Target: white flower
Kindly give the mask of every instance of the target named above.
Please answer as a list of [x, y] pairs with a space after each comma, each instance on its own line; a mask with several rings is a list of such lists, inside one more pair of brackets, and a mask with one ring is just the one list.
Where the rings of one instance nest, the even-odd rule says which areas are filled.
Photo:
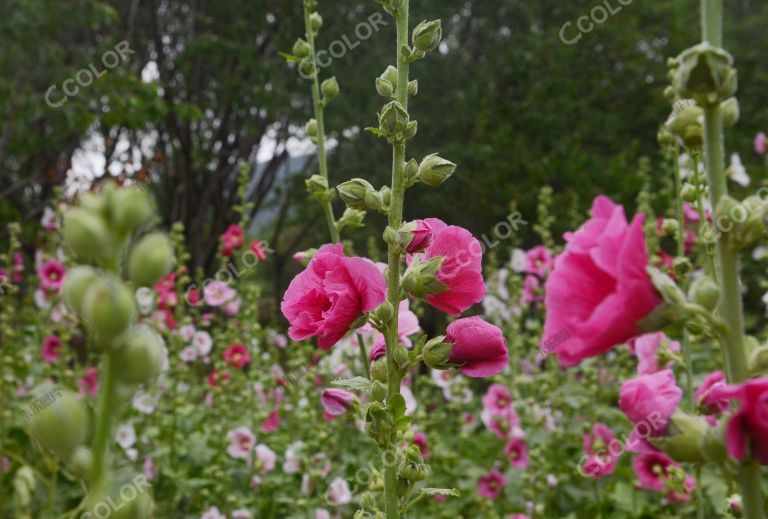
[[34, 300], [36, 304], [39, 309], [46, 309], [50, 308], [51, 304], [47, 299], [46, 295], [44, 291], [39, 289], [34, 292]]
[[188, 324], [179, 328], [178, 334], [184, 342], [190, 342], [197, 330], [194, 325]]
[[266, 340], [270, 345], [275, 346], [282, 349], [286, 348], [288, 344], [288, 340], [286, 336], [274, 330], [270, 330], [267, 334]]
[[136, 435], [134, 427], [129, 422], [120, 426], [117, 431], [116, 436], [116, 441], [123, 449], [127, 449], [131, 447], [135, 444], [136, 440]]
[[523, 271], [525, 266], [526, 256], [525, 251], [519, 248], [515, 248], [512, 253], [510, 262], [510, 266], [512, 270], [519, 273]]
[[406, 415], [411, 416], [415, 411], [417, 407], [417, 403], [415, 398], [410, 388], [406, 386], [401, 386], [401, 394], [405, 400], [406, 406]]
[[132, 404], [133, 408], [144, 414], [150, 414], [154, 412], [156, 405], [154, 397], [150, 394], [144, 391], [140, 391], [134, 396]]
[[260, 473], [267, 473], [273, 470], [276, 464], [277, 458], [276, 453], [267, 446], [263, 444], [256, 445], [256, 458], [260, 463]]
[[753, 252], [752, 256], [755, 261], [759, 261], [765, 259], [768, 255], [768, 247], [764, 246], [757, 246], [753, 251]]
[[133, 448], [129, 448], [124, 451], [126, 456], [130, 461], [134, 462], [136, 461], [138, 457], [138, 453], [137, 449]]
[[432, 379], [438, 387], [445, 389], [447, 387], [451, 386], [454, 382], [454, 376], [452, 372], [448, 370], [439, 370], [431, 369], [431, 375]]
[[47, 206], [44, 210], [43, 215], [41, 219], [41, 224], [43, 228], [50, 231], [57, 229], [59, 224], [57, 216], [54, 210]]
[[288, 474], [293, 474], [299, 472], [301, 469], [301, 452], [304, 446], [304, 442], [298, 441], [288, 445], [285, 454], [285, 461], [283, 465], [283, 471]]
[[547, 484], [552, 488], [556, 487], [558, 482], [557, 478], [554, 475], [550, 474], [547, 477]]
[[690, 155], [686, 153], [684, 153], [679, 156], [678, 164], [679, 162], [680, 175], [682, 179], [686, 179], [693, 176], [693, 162]]
[[209, 333], [205, 331], [199, 331], [194, 334], [192, 340], [192, 344], [197, 350], [200, 355], [204, 356], [209, 354], [211, 350], [213, 345], [213, 341]]
[[749, 186], [751, 180], [742, 162], [738, 153], [733, 153], [731, 156], [731, 161], [727, 173], [731, 180], [744, 187]]
[[188, 346], [183, 348], [180, 354], [181, 359], [185, 362], [193, 362], [198, 358], [199, 354], [197, 349], [193, 346]]
[[336, 505], [342, 505], [350, 503], [352, 500], [352, 494], [346, 480], [342, 478], [336, 478], [330, 484], [328, 492], [330, 501]]
[[148, 315], [151, 313], [154, 303], [155, 298], [154, 293], [150, 288], [146, 287], [141, 287], [135, 292], [135, 297], [140, 311], [142, 315]]

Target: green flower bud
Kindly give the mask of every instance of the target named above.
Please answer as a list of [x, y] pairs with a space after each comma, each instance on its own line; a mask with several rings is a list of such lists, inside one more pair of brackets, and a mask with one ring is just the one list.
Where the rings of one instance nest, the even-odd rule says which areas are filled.
[[384, 97], [389, 98], [393, 97], [395, 90], [395, 85], [384, 79], [378, 76], [375, 81], [375, 86], [378, 94]]
[[674, 100], [675, 96], [674, 89], [672, 86], [668, 86], [664, 89], [663, 94], [665, 98], [671, 101]]
[[309, 56], [311, 52], [311, 48], [307, 41], [303, 39], [299, 38], [295, 43], [292, 49], [292, 54], [297, 57], [302, 58]]
[[418, 93], [418, 80], [413, 80], [408, 83], [408, 95], [411, 97], [415, 97]]
[[145, 519], [154, 516], [155, 505], [149, 491], [149, 483], [143, 474], [129, 474], [125, 476], [116, 478], [106, 490], [102, 488], [89, 493], [84, 505], [86, 512], [91, 517], [96, 517], [108, 519]]
[[135, 286], [152, 286], [163, 276], [169, 273], [175, 265], [175, 258], [173, 245], [166, 233], [156, 232], [145, 236], [135, 245], [130, 254], [128, 265], [129, 278]]
[[721, 111], [723, 115], [723, 123], [725, 128], [729, 128], [736, 125], [740, 118], [740, 107], [737, 98], [733, 97], [728, 99], [721, 104]]
[[371, 377], [374, 381], [378, 381], [382, 383], [386, 383], [388, 378], [387, 369], [386, 356], [378, 359], [371, 363], [370, 370]]
[[415, 183], [418, 179], [418, 164], [415, 159], [411, 159], [405, 164], [404, 177], [406, 185], [407, 187]]
[[310, 24], [312, 31], [316, 34], [318, 33], [323, 24], [323, 20], [320, 14], [316, 12], [312, 12], [310, 16]]
[[414, 120], [415, 121], [411, 121], [407, 124], [403, 135], [405, 139], [412, 139], [416, 135], [418, 128], [418, 122]]
[[364, 210], [352, 209], [348, 207], [345, 210], [342, 216], [337, 221], [337, 228], [340, 230], [344, 228], [360, 228], [364, 226], [364, 221], [366, 213]]
[[89, 428], [88, 413], [86, 406], [75, 393], [47, 384], [40, 387], [32, 394], [36, 396], [36, 401], [48, 399], [53, 401], [48, 403], [31, 419], [30, 428], [30, 434], [45, 448], [62, 460], [67, 460], [74, 453], [75, 449], [86, 441]]
[[82, 305], [86, 294], [88, 290], [99, 278], [99, 272], [94, 268], [87, 266], [76, 266], [68, 271], [62, 286], [62, 295], [66, 304], [75, 311], [78, 315], [82, 315]]
[[386, 69], [379, 77], [390, 83], [393, 87], [394, 90], [398, 82], [398, 72], [396, 67], [389, 65]]
[[386, 207], [382, 194], [376, 191], [370, 183], [363, 179], [356, 178], [338, 185], [337, 189], [341, 197], [349, 208], [363, 210], [384, 210]]
[[101, 216], [80, 208], [74, 208], [67, 211], [63, 220], [63, 233], [64, 245], [78, 257], [86, 261], [95, 261], [106, 257], [112, 250], [112, 239], [105, 220]]
[[695, 303], [705, 308], [710, 311], [713, 311], [717, 306], [719, 301], [720, 293], [719, 287], [712, 279], [707, 276], [703, 276], [694, 282], [689, 291], [689, 298]]
[[752, 351], [749, 357], [749, 367], [750, 371], [753, 376], [761, 376], [768, 372], [768, 346], [760, 346]]
[[453, 345], [442, 342], [445, 338], [444, 336], [440, 336], [428, 341], [424, 346], [422, 353], [423, 360], [426, 365], [432, 369], [443, 370], [450, 368], [449, 360]]
[[406, 271], [403, 280], [403, 288], [410, 294], [417, 298], [424, 298], [429, 295], [443, 292], [448, 288], [445, 284], [436, 279], [436, 275], [443, 263], [445, 257], [437, 256], [424, 261], [416, 257]]
[[389, 137], [393, 137], [404, 131], [409, 121], [409, 117], [407, 112], [399, 102], [393, 101], [384, 106], [379, 117], [379, 130], [385, 135]]
[[452, 175], [456, 168], [455, 164], [442, 158], [435, 153], [427, 156], [422, 160], [419, 166], [417, 176], [420, 181], [425, 184], [431, 186], [439, 186]]
[[116, 341], [116, 349], [113, 353], [113, 361], [121, 368], [115, 372], [120, 381], [130, 384], [141, 384], [150, 382], [160, 373], [166, 353], [162, 338], [147, 325], [139, 325], [130, 329]]
[[116, 190], [111, 198], [112, 207], [111, 210], [111, 222], [118, 231], [126, 234], [134, 231], [151, 220], [154, 215], [154, 211], [151, 199], [144, 189], [137, 186], [132, 186], [125, 188]]
[[15, 495], [14, 497], [17, 503], [24, 507], [30, 506], [32, 494], [36, 488], [36, 480], [32, 469], [28, 466], [24, 465], [17, 470], [14, 476], [12, 483]]
[[412, 34], [412, 43], [415, 48], [423, 52], [428, 52], [434, 50], [438, 45], [442, 37], [441, 20], [435, 20], [430, 22], [424, 21], [422, 22], [415, 27]]
[[705, 42], [683, 51], [677, 59], [679, 65], [674, 75], [673, 85], [679, 97], [695, 99], [700, 106], [709, 106], [716, 105], [736, 94], [738, 84], [737, 73], [733, 66], [733, 57], [723, 49], [715, 47]]
[[76, 476], [84, 479], [90, 474], [93, 464], [93, 456], [91, 451], [88, 447], [80, 445], [76, 448], [67, 462], [67, 465], [70, 471]]
[[395, 363], [401, 370], [408, 364], [409, 360], [409, 355], [408, 351], [404, 345], [398, 343], [394, 350], [393, 356], [394, 356]]
[[299, 70], [302, 76], [306, 78], [310, 78], [314, 77], [315, 71], [315, 67], [313, 61], [308, 57], [301, 60], [299, 64]]
[[702, 450], [708, 426], [706, 422], [702, 417], [689, 415], [677, 409], [671, 418], [668, 432], [666, 436], [649, 438], [652, 443], [676, 461], [702, 463], [705, 459]]
[[681, 192], [681, 197], [683, 201], [690, 203], [695, 203], [697, 196], [697, 191], [696, 187], [689, 183], [685, 183], [682, 187]]
[[312, 118], [308, 122], [306, 126], [306, 130], [308, 135], [311, 137], [316, 137], [317, 135], [317, 130], [318, 128], [316, 119]]
[[679, 228], [679, 224], [677, 220], [673, 219], [664, 219], [662, 226], [662, 231], [664, 235], [669, 236], [675, 236]]
[[116, 277], [109, 275], [96, 280], [87, 291], [82, 303], [82, 313], [86, 326], [100, 345], [104, 345], [125, 331], [138, 315], [137, 304], [133, 294], [123, 282]]
[[388, 246], [395, 247], [399, 246], [399, 238], [398, 231], [389, 226], [387, 226], [384, 231], [383, 236], [384, 241]]
[[78, 195], [78, 205], [82, 208], [99, 215], [106, 217], [109, 215], [109, 205], [106, 197], [103, 193], [84, 192]]
[[321, 90], [325, 100], [329, 101], [339, 95], [340, 89], [337, 81], [335, 76], [322, 82], [321, 86]]
[[389, 322], [393, 318], [395, 314], [394, 307], [389, 300], [385, 300], [378, 308], [373, 311], [374, 316], [383, 322]]
[[687, 147], [696, 147], [701, 146], [703, 139], [703, 109], [693, 104], [686, 104], [676, 107], [669, 119], [665, 124], [665, 128], [672, 134], [681, 139]]
[[371, 394], [373, 401], [382, 402], [386, 398], [387, 392], [387, 387], [382, 381], [378, 380], [374, 380], [371, 387]]

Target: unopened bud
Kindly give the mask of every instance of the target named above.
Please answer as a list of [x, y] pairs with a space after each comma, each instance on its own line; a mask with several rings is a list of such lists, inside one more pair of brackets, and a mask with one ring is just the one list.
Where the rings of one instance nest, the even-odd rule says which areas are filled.
[[664, 219], [662, 226], [662, 233], [667, 236], [675, 236], [679, 228], [679, 224], [677, 220], [673, 219]]
[[418, 163], [415, 159], [411, 159], [405, 164], [404, 174], [404, 178], [406, 186], [410, 186], [418, 181]]
[[87, 409], [85, 405], [75, 393], [46, 383], [32, 393], [37, 399], [48, 398], [54, 400], [41, 410], [31, 419], [30, 428], [30, 434], [46, 449], [52, 452], [61, 460], [68, 460], [77, 447], [84, 444], [89, 429]]
[[705, 461], [702, 449], [708, 426], [704, 418], [687, 414], [677, 409], [671, 418], [668, 432], [666, 436], [649, 438], [652, 443], [675, 460], [682, 462], [695, 462], [699, 463]]
[[130, 384], [142, 384], [152, 381], [159, 373], [162, 367], [165, 355], [165, 349], [162, 338], [147, 325], [139, 325], [132, 328], [119, 338], [115, 346], [113, 361], [121, 368], [116, 373], [117, 378], [123, 382]]
[[735, 126], [738, 122], [740, 118], [740, 108], [739, 103], [736, 97], [733, 97], [728, 99], [721, 104], [721, 110], [723, 117], [723, 123], [725, 128], [729, 128]]
[[395, 314], [394, 307], [389, 300], [385, 300], [378, 308], [373, 311], [374, 316], [378, 318], [381, 322], [389, 322], [393, 318]]
[[452, 175], [456, 168], [455, 164], [439, 156], [435, 153], [427, 156], [422, 160], [419, 166], [417, 176], [420, 181], [425, 184], [431, 186], [439, 186]]
[[717, 306], [719, 301], [720, 291], [718, 285], [709, 276], [703, 276], [695, 281], [692, 285], [689, 291], [689, 298], [695, 303], [705, 308], [710, 311], [713, 311]]
[[379, 116], [379, 130], [385, 135], [389, 137], [393, 137], [405, 130], [409, 122], [409, 117], [407, 112], [399, 102], [393, 101], [384, 106]]
[[697, 191], [696, 187], [689, 183], [685, 183], [682, 187], [681, 192], [681, 199], [686, 202], [691, 203], [695, 203], [697, 196]]
[[387, 393], [387, 388], [385, 384], [377, 379], [373, 381], [371, 388], [371, 395], [373, 400], [379, 402], [383, 402], [386, 397]]
[[409, 360], [409, 354], [407, 348], [402, 344], [398, 343], [394, 349], [394, 354], [393, 354], [396, 365], [401, 369], [402, 369], [408, 364]]
[[308, 135], [311, 137], [316, 137], [318, 128], [316, 119], [312, 118], [308, 122], [306, 126], [306, 130]]
[[375, 79], [375, 86], [378, 94], [384, 97], [389, 98], [393, 96], [395, 89], [394, 85], [388, 81], [380, 77]]
[[65, 213], [63, 224], [63, 236], [65, 246], [80, 258], [86, 261], [95, 261], [108, 255], [112, 250], [112, 239], [106, 223], [102, 216], [80, 208], [72, 208]]
[[321, 86], [321, 90], [324, 97], [324, 100], [329, 101], [339, 95], [340, 90], [338, 82], [334, 76], [322, 82]]
[[83, 317], [87, 328], [93, 333], [97, 342], [103, 345], [110, 341], [125, 331], [138, 314], [137, 304], [134, 295], [120, 279], [111, 275], [98, 278], [87, 291], [82, 302]]
[[403, 135], [405, 139], [412, 139], [416, 134], [418, 130], [418, 122], [414, 120], [415, 121], [411, 121], [407, 124]]
[[340, 230], [347, 227], [352, 228], [360, 228], [364, 226], [363, 224], [366, 213], [364, 210], [354, 209], [347, 207], [341, 217], [337, 221], [337, 228]]
[[449, 361], [452, 349], [452, 345], [444, 342], [445, 336], [439, 336], [428, 341], [423, 347], [422, 354], [424, 362], [427, 366], [433, 369], [442, 370], [448, 369], [450, 366]]
[[111, 202], [113, 205], [111, 209], [111, 222], [117, 230], [126, 234], [132, 232], [150, 221], [154, 215], [154, 210], [151, 199], [145, 190], [137, 186], [133, 186], [116, 190], [111, 197]]
[[303, 39], [299, 38], [295, 43], [292, 50], [293, 55], [300, 58], [304, 58], [308, 56], [311, 52], [311, 48], [307, 41]]
[[414, 97], [417, 95], [418, 91], [418, 80], [413, 80], [408, 83], [408, 94], [410, 97]]
[[723, 49], [710, 45], [707, 41], [683, 51], [677, 59], [679, 65], [674, 74], [673, 86], [680, 97], [695, 99], [700, 106], [709, 106], [716, 105], [731, 97], [736, 93], [738, 82], [737, 73], [733, 66], [733, 57]]
[[434, 50], [438, 45], [442, 37], [441, 21], [439, 20], [428, 21], [423, 21], [414, 28], [412, 35], [412, 43], [415, 48], [422, 52], [428, 52]]
[[316, 12], [312, 12], [310, 16], [310, 25], [314, 33], [317, 33], [323, 25], [323, 20], [320, 14]]
[[448, 288], [445, 284], [435, 278], [445, 258], [441, 256], [436, 256], [423, 261], [417, 256], [406, 271], [403, 280], [403, 288], [409, 293], [415, 297], [420, 298], [424, 298], [429, 295], [443, 292]]
[[375, 190], [371, 184], [364, 179], [356, 178], [339, 185], [337, 189], [342, 199], [348, 207], [353, 209], [368, 210], [384, 210], [386, 207], [382, 194]]
[[156, 232], [143, 237], [134, 247], [129, 257], [128, 266], [129, 277], [134, 286], [152, 286], [163, 276], [171, 271], [175, 264], [174, 247], [166, 233]]
[[68, 271], [65, 277], [62, 287], [62, 295], [66, 304], [75, 311], [78, 315], [82, 315], [83, 311], [82, 305], [86, 294], [89, 288], [99, 279], [99, 275], [98, 271], [91, 267], [85, 266], [76, 266]]

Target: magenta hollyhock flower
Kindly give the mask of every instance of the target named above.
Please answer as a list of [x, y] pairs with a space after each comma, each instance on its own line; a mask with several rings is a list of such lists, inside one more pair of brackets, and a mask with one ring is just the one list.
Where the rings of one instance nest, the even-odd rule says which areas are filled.
[[551, 252], [547, 247], [541, 246], [537, 246], [525, 252], [525, 260], [523, 266], [523, 272], [537, 276], [542, 279], [546, 277], [551, 270], [554, 264], [554, 260]]
[[545, 288], [545, 302], [547, 313], [542, 342], [543, 354], [556, 352], [560, 363], [565, 366], [573, 366], [587, 358], [597, 356], [641, 333], [638, 323], [663, 302], [647, 274], [648, 257], [643, 228], [644, 215], [640, 213], [628, 224], [622, 206], [615, 204], [606, 196], [598, 196], [593, 203], [592, 217], [580, 230], [564, 235], [567, 242], [564, 252], [557, 257], [553, 271], [549, 276]]
[[225, 257], [231, 255], [234, 250], [240, 248], [244, 242], [244, 229], [238, 225], [232, 223], [221, 236], [222, 248], [222, 253]]
[[326, 413], [332, 416], [339, 416], [345, 413], [352, 408], [355, 402], [355, 395], [348, 391], [340, 389], [330, 388], [323, 389], [321, 396], [321, 403]]
[[708, 414], [721, 414], [730, 408], [728, 398], [716, 398], [712, 393], [717, 388], [725, 387], [727, 385], [726, 378], [723, 372], [718, 370], [706, 376], [704, 380], [695, 393], [695, 398], [698, 405], [702, 410]]
[[98, 391], [98, 386], [99, 376], [97, 368], [93, 367], [90, 367], [85, 370], [83, 377], [79, 380], [78, 385], [80, 394], [83, 396], [95, 397]]
[[597, 479], [610, 475], [614, 472], [623, 448], [616, 438], [613, 432], [607, 425], [600, 423], [595, 423], [590, 432], [584, 435], [583, 440], [583, 447], [587, 458], [582, 468], [583, 472], [590, 477]]
[[229, 456], [236, 459], [247, 459], [253, 450], [256, 444], [256, 439], [251, 430], [248, 427], [243, 426], [230, 430], [227, 435], [230, 444], [227, 449]]
[[645, 452], [658, 450], [648, 441], [648, 437], [662, 437], [666, 435], [671, 417], [681, 401], [683, 391], [676, 384], [674, 373], [669, 369], [646, 375], [641, 375], [631, 380], [625, 381], [620, 388], [619, 406], [625, 414], [635, 425], [627, 443], [628, 450], [632, 452]]
[[489, 474], [480, 478], [477, 483], [477, 491], [478, 495], [486, 499], [493, 500], [497, 500], [503, 488], [506, 484], [506, 479], [503, 473], [494, 468]]
[[276, 409], [271, 412], [267, 418], [262, 424], [262, 429], [266, 432], [272, 432], [278, 429], [281, 421], [279, 411], [280, 410]]
[[481, 414], [481, 420], [488, 429], [501, 439], [506, 439], [514, 435], [519, 431], [520, 421], [519, 417], [513, 407], [510, 406], [504, 409], [496, 409], [485, 407]]
[[482, 275], [482, 246], [467, 230], [457, 226], [449, 226], [439, 219], [429, 218], [422, 221], [432, 230], [432, 242], [421, 255], [423, 261], [435, 257], [444, 257], [443, 262], [435, 277], [448, 287], [442, 293], [427, 295], [427, 302], [434, 307], [453, 316], [458, 316], [473, 305], [482, 301], [485, 295], [485, 286]]
[[659, 352], [665, 344], [671, 352], [680, 352], [680, 342], [670, 340], [663, 332], [656, 332], [643, 335], [633, 340], [634, 351], [638, 359], [638, 375], [651, 374], [661, 370], [671, 368], [674, 361], [670, 360], [664, 366], [660, 365]]
[[22, 279], [22, 274], [25, 269], [25, 265], [23, 253], [17, 252], [13, 254], [13, 264], [12, 281], [15, 283], [20, 283]]
[[486, 393], [482, 398], [482, 402], [484, 409], [489, 409], [491, 413], [499, 414], [508, 410], [512, 404], [512, 397], [507, 387], [501, 384], [493, 383], [488, 389]]
[[266, 252], [260, 240], [254, 240], [251, 244], [251, 250], [259, 261], [263, 261], [267, 258]]
[[724, 399], [735, 399], [741, 401], [741, 406], [735, 414], [729, 418], [726, 428], [726, 446], [730, 456], [739, 461], [743, 460], [746, 456], [750, 456], [763, 465], [768, 465], [768, 376], [752, 379], [740, 384], [716, 387], [710, 391], [711, 397], [717, 400]]
[[524, 279], [520, 300], [522, 305], [529, 305], [533, 303], [541, 301], [543, 297], [541, 282], [539, 278], [533, 275], [527, 275]]
[[241, 368], [249, 364], [251, 359], [247, 347], [243, 344], [236, 343], [228, 347], [222, 354], [225, 361], [233, 368]]
[[432, 229], [426, 220], [415, 220], [416, 228], [412, 233], [414, 237], [406, 249], [407, 254], [414, 254], [422, 251], [432, 243], [433, 233]]
[[427, 437], [424, 432], [419, 431], [414, 434], [412, 442], [415, 445], [419, 448], [421, 455], [423, 459], [428, 459], [430, 452]]
[[291, 325], [289, 331], [290, 338], [297, 341], [318, 335], [318, 343], [321, 349], [328, 350], [348, 333], [352, 324], [364, 313], [369, 312], [381, 305], [386, 296], [386, 284], [383, 276], [374, 263], [367, 259], [355, 257], [344, 257], [342, 244], [330, 244], [322, 247], [311, 260], [306, 269], [292, 280], [281, 304], [281, 310]]
[[524, 439], [519, 437], [515, 437], [510, 440], [509, 441], [504, 448], [504, 453], [513, 468], [520, 470], [524, 470], [528, 468], [529, 464], [528, 447]]
[[500, 329], [477, 316], [468, 318], [458, 319], [447, 326], [444, 343], [453, 345], [448, 361], [456, 365], [458, 369], [466, 375], [472, 377], [489, 377], [499, 373], [508, 365], [508, 351], [506, 341]]
[[375, 339], [371, 349], [370, 356], [370, 363], [378, 359], [386, 356], [386, 346], [385, 339], [383, 335], [379, 334]]
[[53, 260], [49, 260], [42, 264], [38, 269], [38, 275], [40, 278], [42, 289], [49, 293], [57, 293], [60, 291], [65, 275], [65, 268], [59, 261]]
[[46, 337], [43, 341], [41, 353], [44, 362], [49, 363], [53, 363], [59, 361], [62, 345], [62, 343], [59, 337], [55, 335], [51, 335]]
[[768, 138], [764, 132], [760, 132], [755, 136], [754, 143], [754, 148], [757, 154], [765, 155], [768, 150]]
[[212, 388], [216, 388], [225, 384], [229, 381], [231, 375], [227, 372], [222, 372], [216, 369], [212, 370], [206, 378], [207, 384]]
[[[640, 454], [633, 459], [632, 465], [635, 473], [638, 479], [640, 488], [651, 490], [661, 493], [667, 492], [667, 488], [666, 483], [669, 477], [669, 469], [673, 467], [680, 467], [680, 465], [661, 452], [650, 452]], [[676, 503], [686, 502], [690, 500], [692, 490], [695, 488], [695, 480], [691, 477], [686, 475], [685, 482], [686, 491], [684, 494], [673, 492], [668, 493], [667, 497], [671, 502]]]

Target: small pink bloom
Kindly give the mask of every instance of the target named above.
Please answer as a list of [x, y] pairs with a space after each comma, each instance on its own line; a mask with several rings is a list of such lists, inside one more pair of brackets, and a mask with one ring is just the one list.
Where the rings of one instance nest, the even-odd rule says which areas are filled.
[[78, 381], [79, 391], [82, 396], [86, 396], [95, 397], [98, 391], [98, 383], [99, 377], [98, 370], [94, 367], [90, 367], [85, 370], [83, 377]]
[[41, 352], [43, 360], [47, 363], [53, 363], [59, 361], [62, 345], [60, 338], [55, 335], [50, 335], [44, 339]]
[[251, 244], [251, 250], [260, 261], [264, 261], [267, 256], [264, 248], [260, 240], [254, 240]]
[[501, 439], [506, 439], [512, 437], [519, 429], [520, 421], [519, 417], [513, 408], [510, 405], [508, 408], [499, 410], [486, 407], [481, 414], [481, 420], [488, 429]]
[[414, 435], [412, 443], [419, 447], [422, 458], [426, 459], [429, 457], [430, 451], [428, 447], [428, 442], [426, 434], [418, 430]]
[[416, 228], [412, 233], [414, 237], [406, 249], [407, 254], [414, 254], [422, 251], [430, 245], [432, 241], [432, 228], [423, 220], [416, 220]]
[[604, 196], [598, 196], [593, 203], [592, 217], [580, 230], [564, 235], [568, 243], [563, 253], [556, 258], [554, 268], [547, 281], [545, 289], [545, 303], [547, 310], [542, 347], [543, 353], [548, 354], [555, 350], [561, 365], [572, 366], [587, 358], [597, 356], [641, 333], [638, 323], [662, 303], [662, 299], [654, 287], [647, 272], [648, 257], [643, 228], [644, 215], [638, 214], [628, 225], [623, 208]]
[[726, 428], [726, 446], [729, 453], [734, 459], [740, 461], [749, 455], [763, 465], [768, 465], [768, 376], [749, 380], [741, 384], [713, 388], [710, 393], [711, 397], [716, 400], [725, 399], [735, 399], [741, 401], [741, 406], [738, 410], [728, 421]]
[[232, 317], [237, 315], [240, 309], [242, 301], [239, 297], [225, 303], [222, 307], [224, 311], [228, 316]]
[[230, 443], [227, 449], [227, 452], [230, 457], [238, 459], [247, 459], [255, 446], [255, 436], [248, 427], [242, 426], [228, 432], [227, 437]]
[[289, 332], [291, 338], [298, 341], [315, 336], [319, 337], [318, 343], [321, 349], [328, 350], [349, 332], [350, 327], [361, 314], [372, 310], [381, 305], [386, 296], [386, 283], [381, 273], [374, 263], [364, 258], [344, 257], [342, 244], [330, 244], [322, 247], [314, 256], [305, 270], [294, 278], [285, 294], [281, 307], [283, 313], [291, 325]]
[[706, 376], [700, 387], [696, 390], [695, 395], [697, 404], [708, 414], [721, 414], [729, 409], [729, 402], [727, 398], [715, 398], [712, 393], [716, 393], [715, 388], [723, 388], [727, 385], [725, 376], [722, 371], [716, 371]]
[[471, 377], [488, 377], [500, 373], [508, 365], [508, 352], [506, 342], [500, 329], [477, 316], [459, 319], [448, 325], [444, 342], [453, 345], [448, 362], [458, 365], [458, 370]]
[[153, 458], [150, 456], [145, 459], [143, 466], [143, 472], [146, 478], [150, 480], [154, 479], [155, 472], [154, 469], [154, 463]]
[[520, 470], [524, 470], [529, 467], [528, 446], [524, 439], [517, 437], [518, 438], [513, 438], [508, 442], [504, 448], [504, 453], [513, 468]]
[[677, 409], [682, 397], [682, 391], [676, 384], [674, 373], [667, 369], [648, 375], [641, 375], [622, 384], [620, 392], [619, 406], [625, 414], [635, 425], [627, 443], [628, 450], [632, 452], [645, 452], [658, 450], [647, 441], [648, 437], [662, 437], [666, 435], [672, 414]]
[[223, 358], [232, 368], [241, 368], [249, 364], [251, 360], [249, 354], [247, 347], [243, 344], [233, 344], [223, 352]]
[[386, 356], [386, 346], [385, 339], [383, 335], [379, 334], [374, 341], [369, 355], [371, 363], [378, 359]]
[[262, 429], [266, 432], [272, 432], [276, 430], [279, 426], [281, 421], [279, 411], [274, 409], [269, 415], [267, 419], [262, 423]]
[[213, 506], [207, 510], [201, 515], [201, 519], [227, 519], [226, 515], [222, 514], [217, 507]]
[[322, 392], [321, 399], [321, 403], [326, 413], [332, 416], [339, 416], [345, 413], [352, 408], [355, 402], [355, 396], [353, 393], [341, 389], [327, 388]]
[[540, 279], [533, 275], [527, 275], [524, 279], [520, 301], [524, 305], [529, 305], [543, 300], [543, 293]]
[[618, 462], [619, 456], [623, 450], [623, 445], [616, 439], [612, 430], [607, 426], [601, 423], [595, 423], [590, 433], [584, 435], [583, 440], [583, 446], [587, 459], [581, 470], [587, 475], [596, 479], [604, 477], [613, 473]]
[[59, 261], [53, 260], [49, 260], [39, 267], [38, 272], [41, 283], [41, 288], [48, 293], [58, 293], [61, 288], [65, 275], [65, 270], [63, 265]]
[[234, 224], [229, 226], [221, 237], [223, 249], [227, 250], [231, 253], [232, 250], [240, 248], [244, 242], [244, 229], [238, 225]]
[[480, 478], [477, 483], [477, 492], [479, 496], [489, 500], [497, 500], [506, 483], [506, 479], [503, 473], [494, 468], [489, 474]]
[[638, 375], [651, 374], [661, 370], [670, 368], [675, 361], [669, 360], [664, 366], [660, 365], [659, 356], [659, 352], [665, 345], [671, 352], [680, 352], [680, 343], [671, 340], [662, 332], [656, 332], [639, 336], [633, 341], [635, 353], [638, 358]]
[[554, 265], [554, 260], [551, 252], [547, 247], [541, 246], [537, 246], [525, 252], [525, 260], [523, 268], [523, 272], [537, 276], [542, 279], [546, 277]]
[[[651, 490], [661, 493], [667, 492], [667, 481], [669, 477], [669, 468], [681, 466], [661, 452], [650, 452], [641, 454], [634, 458], [632, 465], [635, 473], [638, 479], [640, 488]], [[689, 501], [691, 493], [695, 486], [694, 479], [687, 475], [685, 482], [686, 492], [682, 494], [672, 492], [668, 493], [667, 497], [672, 503], [677, 503]]]
[[507, 387], [496, 383], [491, 385], [482, 400], [484, 409], [488, 409], [493, 413], [499, 414], [507, 411], [512, 406], [512, 397]]
[[335, 478], [330, 484], [328, 492], [328, 496], [331, 502], [336, 505], [342, 505], [350, 503], [352, 500], [352, 494], [346, 480], [342, 478]]
[[485, 295], [485, 286], [482, 275], [482, 247], [469, 231], [457, 226], [449, 226], [437, 218], [429, 218], [422, 221], [431, 228], [433, 238], [431, 243], [421, 255], [424, 260], [442, 256], [444, 260], [436, 275], [436, 279], [446, 285], [447, 289], [440, 293], [427, 296], [427, 300], [430, 305], [453, 316], [458, 316], [473, 305], [482, 301]]
[[221, 281], [216, 280], [209, 283], [204, 287], [204, 299], [207, 304], [212, 307], [219, 307], [233, 300], [237, 294], [235, 290], [226, 283]]
[[765, 155], [768, 150], [768, 138], [764, 132], [759, 132], [755, 137], [754, 142], [754, 146], [756, 153], [761, 155]]
[[258, 463], [257, 466], [262, 474], [268, 473], [274, 469], [277, 461], [277, 456], [275, 452], [267, 446], [263, 444], [258, 444], [255, 449], [256, 459]]
[[208, 384], [211, 388], [215, 388], [227, 383], [229, 381], [230, 377], [229, 373], [225, 372], [221, 372], [215, 369], [209, 373], [206, 379]]

